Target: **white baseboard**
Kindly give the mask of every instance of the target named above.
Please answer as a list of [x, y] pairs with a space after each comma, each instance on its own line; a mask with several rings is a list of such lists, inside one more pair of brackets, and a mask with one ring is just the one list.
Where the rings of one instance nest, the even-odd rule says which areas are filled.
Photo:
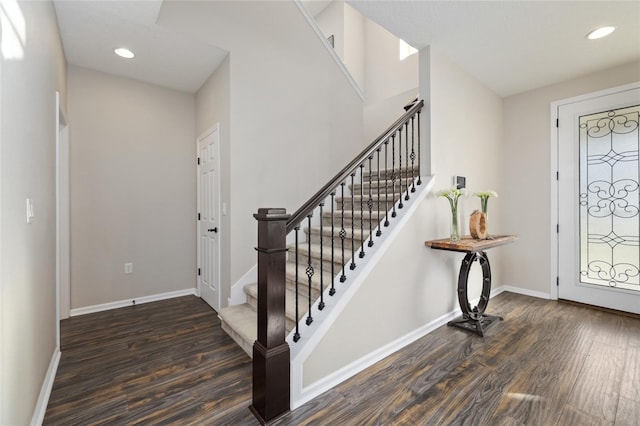
[[70, 315], [71, 317], [108, 310], [129, 306], [174, 298], [191, 295], [197, 295], [197, 289], [195, 288], [185, 289], [153, 295], [146, 296], [142, 296], [138, 298], [122, 300], [113, 302], [90, 306], [72, 309], [70, 311]]
[[57, 370], [61, 355], [59, 347], [55, 347], [54, 351], [39, 394], [31, 421], [31, 426], [38, 426], [42, 425], [46, 411], [49, 399], [54, 383]]
[[[490, 299], [491, 299], [504, 292], [505, 291], [505, 287], [503, 286], [499, 286], [501, 287], [492, 288], [490, 294]], [[472, 304], [476, 304], [476, 306], [479, 301], [479, 297], [478, 299], [472, 302]]]
[[295, 409], [360, 372], [406, 346], [423, 337], [453, 319], [459, 315], [459, 310], [454, 310], [403, 336], [347, 365], [322, 379], [304, 388], [296, 401], [292, 401], [291, 410]]
[[[423, 337], [462, 314], [459, 307], [422, 326], [413, 331], [366, 355], [318, 381], [302, 389], [298, 399], [290, 401], [292, 410], [300, 406], [339, 384], [397, 351]], [[490, 299], [502, 293], [506, 288], [502, 286], [492, 289]], [[480, 299], [468, 301], [473, 305], [477, 304]]]
[[512, 292], [513, 293], [520, 294], [533, 297], [549, 300], [551, 299], [551, 294], [542, 292], [522, 288], [511, 286], [503, 286], [504, 291]]
[[432, 332], [434, 330], [450, 321], [459, 315], [459, 309], [444, 315], [380, 348], [345, 366], [324, 378], [303, 389], [299, 397], [296, 401], [291, 401], [291, 409], [294, 410], [300, 406], [355, 375], [399, 350]]

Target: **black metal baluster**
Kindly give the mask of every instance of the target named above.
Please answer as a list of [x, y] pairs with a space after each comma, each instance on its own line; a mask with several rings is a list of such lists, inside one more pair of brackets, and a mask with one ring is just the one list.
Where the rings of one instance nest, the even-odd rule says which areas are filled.
[[298, 235], [300, 227], [299, 225], [294, 228], [295, 232], [295, 318], [296, 330], [293, 339], [295, 343], [300, 339], [299, 326], [298, 322], [299, 318], [299, 307], [298, 298], [299, 294], [298, 281], [299, 283], [298, 268], [299, 264], [298, 257]]
[[[314, 321], [311, 314], [312, 300], [312, 278], [314, 274], [314, 269], [312, 265], [311, 240], [312, 239], [308, 238], [308, 262], [306, 270], [306, 274], [308, 277], [308, 315], [306, 320], [306, 324], [309, 325]], [[308, 220], [308, 226], [311, 230], [311, 223], [312, 213], [307, 216]]]
[[[381, 202], [380, 192], [380, 148], [376, 149], [377, 155], [377, 215], [376, 213], [377, 221], [377, 227], [376, 236], [380, 237], [382, 233], [380, 225], [380, 200]], [[370, 216], [370, 221], [374, 219]], [[386, 185], [386, 180], [385, 183]]]
[[335, 230], [334, 225], [334, 208], [336, 191], [335, 190], [331, 192], [331, 288], [329, 294], [332, 297], [336, 292], [334, 284], [335, 273], [334, 266], [335, 268], [334, 255]]
[[384, 151], [385, 176], [385, 219], [384, 226], [387, 227], [389, 226], [388, 213], [388, 181], [387, 183], [388, 177], [388, 153], [387, 155], [388, 147], [388, 138], [384, 143], [385, 146]]
[[[320, 301], [318, 307], [319, 310], [324, 310], [325, 304], [323, 298], [324, 285], [323, 281], [324, 273], [323, 264], [324, 260], [323, 255], [323, 229], [322, 225], [323, 213], [324, 202], [319, 204], [320, 213], [319, 211], [320, 223], [320, 283]], [[309, 239], [311, 239], [311, 232], [309, 233]], [[310, 231], [312, 226], [309, 226]]]
[[[358, 167], [360, 167], [360, 210], [361, 219], [360, 223], [361, 227], [360, 233], [362, 242], [364, 241], [364, 222], [363, 199], [364, 194], [363, 190], [364, 184], [363, 176], [364, 164], [362, 164]], [[361, 245], [361, 250], [358, 257], [363, 258], [365, 255], [363, 242]], [[355, 235], [352, 235], [352, 242], [354, 238], [355, 240]]]
[[[395, 183], [396, 179], [395, 168], [395, 132], [392, 136], [392, 177], [391, 175], [392, 183], [392, 191], [393, 197], [396, 197], [395, 196]], [[392, 215], [391, 213], [392, 218], [397, 216], [396, 215], [395, 198], [394, 198], [393, 202], [392, 211]]]
[[399, 164], [398, 173], [400, 177], [399, 181], [400, 185], [400, 189], [399, 193], [400, 193], [398, 208], [400, 209], [403, 208], [402, 197], [403, 190], [402, 189], [402, 126], [398, 129], [399, 135], [399, 147], [398, 151], [399, 155]]
[[406, 190], [405, 200], [409, 200], [410, 199], [409, 192], [409, 184], [407, 180], [408, 176], [409, 162], [409, 156], [408, 151], [409, 143], [408, 122], [409, 121], [405, 122], [405, 151], [406, 167], [407, 169], [405, 173], [404, 179], [405, 179]]
[[418, 118], [418, 126], [417, 124], [418, 130], [418, 178], [417, 185], [421, 185], [422, 181], [421, 180], [421, 174], [420, 170], [421, 166], [421, 143], [420, 130], [421, 126], [420, 121], [420, 112], [419, 110], [417, 114]]
[[354, 194], [355, 190], [354, 189], [354, 179], [356, 174], [354, 171], [351, 175], [351, 223], [351, 246], [352, 250], [351, 259], [350, 269], [353, 270], [356, 268], [355, 259], [355, 242], [353, 238], [355, 234], [355, 221], [356, 221], [355, 217]]
[[[373, 156], [368, 157], [369, 163], [369, 198], [367, 203], [369, 212], [369, 217], [372, 217], [372, 209], [373, 205], [372, 194], [372, 175], [373, 173], [372, 168], [372, 164]], [[373, 237], [372, 226], [372, 221], [369, 221], [369, 238], [368, 247], [372, 247], [374, 244], [372, 237]]]
[[345, 182], [341, 182], [341, 201], [342, 199], [341, 208], [341, 229], [339, 233], [341, 240], [341, 244], [342, 274], [340, 278], [340, 282], [344, 282], [346, 280], [345, 269], [344, 243], [344, 240], [346, 236], [346, 232], [344, 228], [344, 190]]
[[411, 119], [412, 140], [411, 147], [411, 152], [410, 156], [411, 160], [411, 167], [412, 187], [411, 192], [416, 192], [415, 185], [414, 166], [415, 156], [416, 158], [414, 145], [415, 141], [414, 115]]

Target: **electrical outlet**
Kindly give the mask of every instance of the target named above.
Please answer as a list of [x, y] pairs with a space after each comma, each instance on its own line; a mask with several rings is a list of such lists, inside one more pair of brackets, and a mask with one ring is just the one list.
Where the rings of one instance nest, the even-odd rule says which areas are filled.
[[125, 263], [124, 266], [124, 270], [125, 274], [132, 274], [133, 272], [133, 263]]

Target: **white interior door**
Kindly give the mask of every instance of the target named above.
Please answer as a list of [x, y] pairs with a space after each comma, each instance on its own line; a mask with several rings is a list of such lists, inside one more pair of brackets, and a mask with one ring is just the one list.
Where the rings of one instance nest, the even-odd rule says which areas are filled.
[[559, 168], [558, 191], [559, 226], [558, 239], [559, 298], [640, 314], [640, 170], [639, 166], [640, 132], [638, 125], [640, 117], [640, 84], [626, 87], [613, 93], [603, 94], [558, 106], [558, 154]]
[[219, 236], [220, 232], [218, 223], [219, 211], [219, 138], [220, 130], [218, 123], [213, 128], [201, 136], [198, 140], [198, 220], [198, 287], [202, 298], [216, 311], [220, 309], [219, 257]]

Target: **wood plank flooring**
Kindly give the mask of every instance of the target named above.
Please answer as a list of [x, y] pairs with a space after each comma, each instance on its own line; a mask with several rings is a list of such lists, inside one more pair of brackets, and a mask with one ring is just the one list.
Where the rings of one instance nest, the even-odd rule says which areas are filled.
[[[487, 331], [484, 338], [445, 325], [280, 419], [275, 425], [595, 425], [640, 426], [640, 319], [554, 301], [548, 301], [505, 292], [490, 301], [488, 312], [506, 318]], [[44, 425], [128, 425], [145, 424], [208, 425], [258, 425], [247, 409], [251, 402], [251, 361], [221, 329], [216, 313], [197, 297], [185, 297], [72, 318], [62, 322], [62, 357], [44, 421]]]

